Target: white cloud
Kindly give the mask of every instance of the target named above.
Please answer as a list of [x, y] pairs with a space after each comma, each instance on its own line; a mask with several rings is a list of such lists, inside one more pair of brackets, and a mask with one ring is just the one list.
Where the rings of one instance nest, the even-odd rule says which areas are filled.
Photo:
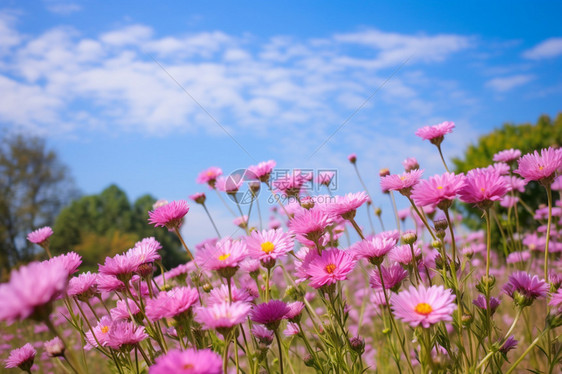
[[501, 92], [506, 92], [511, 90], [519, 86], [526, 84], [531, 81], [536, 77], [530, 74], [520, 74], [506, 77], [500, 77], [492, 79], [486, 82], [486, 85], [496, 91]]
[[562, 55], [562, 36], [557, 38], [551, 38], [546, 40], [542, 42], [530, 49], [523, 52], [523, 57], [530, 59], [537, 60], [542, 59], [553, 58]]
[[12, 14], [5, 12], [0, 12], [0, 57], [8, 53], [12, 47], [16, 46], [21, 43], [22, 37], [18, 31], [14, 28], [16, 20], [16, 17]]
[[64, 0], [44, 0], [45, 6], [47, 10], [51, 12], [56, 14], [65, 16], [82, 10], [82, 7], [78, 4], [70, 1]]

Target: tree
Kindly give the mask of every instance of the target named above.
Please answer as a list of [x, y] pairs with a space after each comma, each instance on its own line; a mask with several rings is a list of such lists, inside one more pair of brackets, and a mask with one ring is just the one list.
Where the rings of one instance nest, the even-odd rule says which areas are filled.
[[52, 224], [55, 216], [60, 210], [76, 193], [73, 182], [66, 167], [62, 164], [54, 151], [47, 148], [44, 140], [38, 137], [21, 135], [11, 136], [5, 135], [0, 138], [2, 142], [0, 149], [0, 276], [5, 278], [11, 267], [18, 263], [30, 261], [36, 255], [37, 247], [29, 243], [25, 238], [29, 232], [39, 227]]
[[[468, 146], [463, 157], [452, 159], [457, 172], [466, 172], [472, 168], [485, 167], [493, 163], [493, 155], [499, 151], [512, 148], [520, 150], [523, 155], [532, 151], [550, 147], [560, 147], [562, 143], [562, 111], [553, 122], [548, 115], [541, 115], [536, 124], [505, 124], [500, 128], [480, 137], [476, 143]], [[546, 194], [544, 188], [535, 182], [530, 182], [521, 197], [533, 210], [546, 202]], [[473, 228], [479, 227], [483, 229], [483, 224], [480, 218], [482, 214], [478, 209], [466, 206], [466, 210], [471, 219], [463, 221]], [[520, 207], [518, 211], [520, 223], [529, 227], [534, 227], [538, 224], [527, 211]], [[498, 238], [499, 234], [492, 236]]]
[[60, 212], [54, 226], [54, 233], [51, 239], [51, 248], [53, 252], [75, 250], [83, 257], [83, 264], [84, 270], [97, 270], [97, 263], [103, 263], [106, 256], [112, 256], [131, 248], [135, 243], [143, 238], [153, 236], [163, 245], [161, 253], [165, 267], [170, 268], [187, 261], [187, 256], [180, 246], [181, 244], [176, 236], [160, 228], [158, 229], [148, 224], [148, 213], [156, 199], [149, 195], [140, 196], [132, 205], [129, 201], [124, 191], [115, 185], [110, 185], [99, 194], [95, 195], [84, 196], [74, 201]]

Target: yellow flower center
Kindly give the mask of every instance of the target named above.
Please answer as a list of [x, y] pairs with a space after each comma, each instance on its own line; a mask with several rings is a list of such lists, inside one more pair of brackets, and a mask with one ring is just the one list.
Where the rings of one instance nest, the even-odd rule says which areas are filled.
[[227, 254], [223, 254], [218, 257], [219, 260], [222, 261], [223, 261], [229, 258], [231, 254], [229, 253], [225, 253]]
[[442, 188], [443, 190], [443, 186], [438, 186], [437, 189], [441, 190]]
[[433, 311], [432, 307], [429, 304], [425, 303], [420, 303], [416, 305], [415, 309], [414, 309], [416, 313], [427, 316], [428, 315]]
[[214, 172], [213, 171], [209, 171], [205, 174], [210, 177], [214, 175]]
[[482, 187], [481, 190], [481, 192], [485, 192], [485, 188]]
[[539, 166], [539, 170], [542, 171], [544, 168], [544, 166]]
[[102, 326], [101, 331], [103, 334], [107, 333], [109, 330], [109, 326]]
[[195, 366], [191, 363], [187, 363], [182, 366], [182, 368], [186, 370], [193, 369], [194, 367]]
[[332, 274], [336, 269], [336, 265], [334, 264], [329, 264], [325, 267], [325, 271], [330, 274]]
[[263, 243], [262, 242], [261, 247], [262, 251], [268, 254], [274, 251], [275, 247], [274, 244], [268, 241]]

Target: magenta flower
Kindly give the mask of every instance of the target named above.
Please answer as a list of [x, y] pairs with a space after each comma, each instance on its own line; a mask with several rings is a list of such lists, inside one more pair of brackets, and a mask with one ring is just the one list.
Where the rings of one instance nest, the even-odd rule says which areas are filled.
[[504, 343], [499, 350], [501, 353], [506, 354], [511, 350], [516, 348], [518, 341], [514, 338], [513, 334], [506, 339]]
[[68, 276], [70, 276], [75, 273], [76, 273], [78, 269], [82, 262], [81, 256], [74, 252], [68, 252], [68, 253], [56, 256], [48, 260], [50, 262], [58, 262], [64, 267], [67, 272]]
[[111, 275], [102, 274], [98, 274], [96, 282], [99, 290], [103, 292], [109, 292], [120, 291], [125, 289], [125, 284], [115, 276]]
[[196, 203], [203, 205], [205, 202], [206, 201], [206, 197], [205, 193], [199, 192], [201, 193], [196, 193], [188, 197]]
[[548, 283], [544, 280], [538, 278], [538, 276], [532, 276], [523, 271], [519, 271], [510, 275], [507, 283], [504, 285], [503, 290], [506, 294], [513, 298], [516, 305], [523, 307], [531, 305], [535, 299], [538, 299], [546, 297], [549, 289]]
[[222, 374], [222, 360], [220, 356], [209, 349], [198, 350], [192, 349], [187, 349], [183, 351], [176, 349], [168, 351], [165, 355], [157, 357], [154, 365], [150, 367], [149, 374], [169, 374], [173, 373], [178, 374]]
[[[479, 308], [484, 311], [486, 311], [487, 307], [486, 297], [484, 295], [480, 294], [479, 294], [477, 298], [473, 300], [473, 304]], [[490, 305], [490, 315], [493, 315], [499, 306], [501, 302], [498, 298], [494, 297], [490, 297], [489, 303]]]
[[408, 291], [407, 289], [397, 294], [393, 294], [390, 301], [393, 312], [396, 318], [410, 324], [414, 328], [421, 324], [425, 328], [442, 321], [452, 321], [452, 315], [457, 306], [454, 302], [455, 298], [450, 289], [444, 289], [443, 286], [432, 286], [427, 288], [423, 285], [419, 285], [417, 289], [411, 285]]
[[353, 245], [350, 249], [350, 251], [356, 259], [366, 259], [374, 265], [379, 264], [383, 261], [385, 255], [389, 253], [396, 244], [396, 240], [394, 238], [378, 236], [367, 238]]
[[348, 155], [348, 159], [350, 163], [355, 164], [357, 160], [357, 157], [355, 153], [351, 153], [353, 154]]
[[48, 240], [53, 233], [53, 231], [51, 227], [46, 226], [46, 227], [41, 228], [31, 232], [27, 235], [27, 240], [31, 242], [32, 243], [37, 244], [42, 246], [48, 242]]
[[501, 200], [509, 190], [509, 187], [504, 178], [499, 173], [494, 170], [488, 169], [476, 169], [468, 171], [464, 186], [460, 189], [459, 193], [461, 201], [474, 204], [482, 209], [488, 209], [493, 203], [495, 201]]
[[207, 307], [199, 307], [195, 308], [195, 320], [201, 324], [203, 329], [215, 329], [225, 337], [233, 327], [244, 322], [249, 313], [252, 306], [248, 303], [244, 302], [236, 302], [230, 303], [215, 304]]
[[280, 229], [276, 230], [271, 230], [253, 231], [250, 235], [246, 237], [246, 242], [248, 249], [248, 253], [251, 258], [257, 259], [262, 261], [262, 264], [272, 260], [274, 265], [276, 259], [284, 255], [293, 250], [294, 242], [291, 236]]
[[[408, 272], [404, 269], [399, 264], [395, 264], [387, 267], [381, 265], [382, 275], [382, 281], [384, 281], [384, 285], [385, 289], [389, 289], [395, 292], [399, 289], [401, 285], [403, 280], [408, 276]], [[381, 281], [381, 277], [378, 269], [371, 271], [369, 283], [372, 288], [378, 290], [383, 290], [383, 285]]]
[[154, 225], [156, 227], [165, 227], [171, 230], [178, 229], [182, 222], [184, 216], [188, 213], [189, 209], [188, 203], [184, 200], [179, 200], [177, 201], [173, 201], [167, 204], [148, 212], [149, 216], [149, 223]]
[[[142, 240], [136, 243], [134, 247], [130, 249], [126, 252], [126, 256], [131, 258], [138, 263], [137, 268], [135, 271], [139, 271], [138, 267], [145, 264], [150, 264], [161, 259], [161, 257], [158, 252], [162, 247], [160, 243], [153, 237], [149, 237]], [[152, 273], [152, 267], [150, 267], [150, 273]]]
[[268, 160], [270, 161], [261, 162], [257, 165], [248, 166], [247, 170], [252, 178], [259, 180], [265, 183], [268, 183], [271, 173], [276, 165], [276, 162], [273, 160]]
[[196, 182], [200, 184], [208, 184], [210, 188], [214, 188], [217, 178], [223, 174], [223, 172], [221, 168], [215, 167], [211, 167], [201, 172], [196, 179]]
[[[400, 264], [405, 265], [411, 264], [413, 260], [412, 257], [412, 251], [409, 245], [401, 245], [393, 248], [388, 254], [389, 259]], [[414, 255], [417, 259], [421, 257], [421, 250], [419, 246], [414, 246]]]
[[425, 126], [417, 130], [414, 134], [425, 140], [429, 140], [433, 145], [439, 146], [443, 140], [445, 135], [452, 132], [455, 126], [454, 122], [445, 121], [439, 124], [432, 126]]
[[80, 274], [76, 277], [70, 278], [67, 290], [67, 295], [71, 297], [76, 296], [82, 297], [84, 299], [88, 299], [93, 296], [97, 294], [97, 280], [98, 274], [88, 272]]
[[288, 303], [287, 306], [290, 310], [285, 314], [285, 318], [291, 322], [296, 322], [300, 320], [301, 313], [305, 306], [303, 302], [299, 301], [295, 301], [295, 302]]
[[108, 346], [114, 349], [119, 349], [125, 346], [126, 347], [136, 344], [147, 338], [148, 336], [143, 326], [139, 326], [132, 322], [122, 320], [118, 321], [114, 321], [109, 331], [108, 335], [107, 346]]
[[417, 206], [436, 205], [441, 209], [444, 210], [449, 208], [456, 196], [464, 185], [464, 175], [456, 175], [453, 173], [443, 173], [445, 174], [432, 176], [427, 180], [421, 180], [413, 189], [411, 197]]
[[140, 309], [135, 301], [131, 299], [127, 299], [127, 301], [123, 300], [117, 301], [116, 307], [110, 310], [111, 319], [115, 321], [122, 320], [131, 320], [131, 316], [134, 317], [140, 312]]
[[135, 272], [140, 264], [139, 259], [135, 256], [130, 256], [126, 254], [118, 254], [113, 257], [106, 257], [104, 264], [98, 266], [100, 274], [107, 275], [111, 275], [116, 277], [122, 281], [128, 281], [132, 276], [133, 272]]
[[355, 261], [353, 256], [346, 252], [338, 249], [333, 248], [333, 249], [324, 250], [321, 255], [313, 259], [308, 266], [308, 271], [310, 279], [309, 285], [314, 288], [318, 288], [334, 284], [338, 281], [347, 279], [347, 275], [355, 268]]
[[50, 357], [59, 357], [64, 355], [65, 346], [61, 339], [58, 337], [54, 337], [54, 338], [48, 341], [44, 342], [43, 347], [44, 345], [45, 351], [49, 356]]
[[257, 323], [265, 325], [269, 329], [274, 331], [278, 328], [281, 321], [290, 310], [286, 303], [280, 300], [272, 300], [268, 302], [256, 305], [251, 312], [250, 316], [251, 320]]
[[232, 297], [231, 301], [227, 285], [223, 285], [212, 289], [207, 300], [208, 305], [220, 304], [232, 301], [233, 302], [239, 302], [237, 301], [246, 302], [251, 302], [255, 299], [248, 291], [247, 289], [240, 289], [233, 285], [230, 292]]
[[288, 325], [287, 326], [286, 328], [283, 332], [284, 335], [288, 337], [292, 336], [297, 335], [300, 333], [300, 329], [298, 325], [298, 324], [290, 322], [286, 324]]
[[523, 250], [525, 251], [516, 251], [509, 254], [506, 259], [506, 263], [510, 264], [519, 263], [526, 263], [531, 257], [531, 253], [527, 250]]
[[99, 321], [97, 325], [91, 329], [94, 331], [87, 331], [85, 334], [86, 342], [85, 349], [90, 350], [96, 347], [100, 346], [104, 347], [107, 346], [109, 339], [109, 333], [112, 327], [113, 322], [109, 316], [103, 316]]
[[309, 246], [315, 246], [325, 232], [328, 226], [334, 223], [333, 219], [331, 215], [319, 209], [312, 209], [308, 210], [303, 210], [288, 221], [288, 226], [292, 233], [296, 234], [296, 238], [303, 244]]
[[410, 172], [410, 171], [419, 169], [419, 164], [416, 158], [412, 157], [410, 158], [408, 158], [403, 161], [402, 164], [406, 172]]
[[556, 171], [562, 167], [562, 154], [561, 150], [550, 147], [549, 148], [540, 150], [540, 154], [535, 149], [534, 153], [530, 153], [523, 156], [518, 160], [518, 169], [513, 172], [522, 176], [527, 182], [532, 181], [538, 181], [544, 185], [550, 185], [554, 180]]
[[223, 238], [214, 245], [210, 243], [206, 243], [203, 248], [197, 251], [196, 256], [196, 263], [204, 270], [218, 271], [220, 275], [227, 278], [233, 276], [240, 264], [247, 256], [247, 248], [244, 242], [237, 240], [236, 241], [229, 238]]
[[68, 272], [60, 262], [33, 262], [12, 271], [9, 283], [0, 284], [0, 321], [6, 321], [10, 323], [16, 320], [21, 320], [29, 317], [39, 320], [45, 319], [50, 311], [52, 301], [64, 293], [68, 283]]
[[562, 309], [562, 288], [559, 288], [556, 293], [552, 294], [549, 304], [550, 305], [558, 309], [558, 313], [560, 313]]
[[357, 193], [349, 193], [344, 196], [336, 196], [334, 201], [329, 201], [329, 203], [323, 205], [323, 209], [329, 213], [335, 216], [340, 216], [344, 219], [350, 220], [354, 218], [356, 213], [356, 210], [368, 200], [368, 195], [362, 191]]
[[411, 196], [411, 191], [414, 186], [418, 183], [423, 173], [423, 170], [416, 169], [399, 175], [397, 174], [391, 174], [387, 176], [382, 177], [380, 182], [382, 191], [384, 192], [391, 191], [399, 191], [403, 195], [407, 197]]
[[504, 162], [509, 163], [509, 162], [517, 160], [521, 155], [521, 151], [517, 149], [507, 149], [494, 154], [493, 159], [494, 162]]
[[317, 175], [317, 180], [315, 181], [319, 184], [317, 185], [322, 185], [329, 186], [336, 174], [332, 171], [319, 171]]
[[5, 368], [14, 368], [18, 367], [22, 370], [29, 371], [33, 364], [36, 353], [36, 351], [30, 343], [26, 343], [25, 345], [19, 348], [12, 350], [8, 358], [5, 362]]
[[149, 319], [153, 321], [165, 318], [179, 317], [189, 312], [191, 308], [199, 299], [199, 294], [197, 290], [188, 286], [186, 287], [178, 287], [166, 292], [160, 292], [155, 299], [148, 299], [146, 302], [146, 314]]
[[266, 345], [264, 346], [268, 346], [272, 343], [274, 335], [274, 332], [268, 329], [262, 325], [254, 325], [251, 330], [252, 335], [256, 337], [260, 343]]

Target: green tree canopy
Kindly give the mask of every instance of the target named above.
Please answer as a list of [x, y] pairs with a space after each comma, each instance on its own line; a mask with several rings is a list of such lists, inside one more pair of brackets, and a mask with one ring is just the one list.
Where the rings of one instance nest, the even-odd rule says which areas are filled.
[[181, 248], [180, 243], [176, 236], [161, 228], [155, 228], [148, 224], [148, 213], [156, 199], [149, 195], [140, 196], [134, 203], [130, 203], [124, 191], [115, 185], [110, 185], [99, 194], [86, 196], [74, 201], [60, 212], [53, 227], [54, 233], [51, 239], [51, 248], [54, 253], [74, 250], [83, 256], [83, 268], [91, 270], [97, 270], [97, 263], [103, 263], [106, 256], [110, 256], [125, 251], [133, 246], [138, 241], [146, 237], [155, 237], [163, 246], [161, 253], [165, 267], [170, 268], [188, 260], [187, 256]]

